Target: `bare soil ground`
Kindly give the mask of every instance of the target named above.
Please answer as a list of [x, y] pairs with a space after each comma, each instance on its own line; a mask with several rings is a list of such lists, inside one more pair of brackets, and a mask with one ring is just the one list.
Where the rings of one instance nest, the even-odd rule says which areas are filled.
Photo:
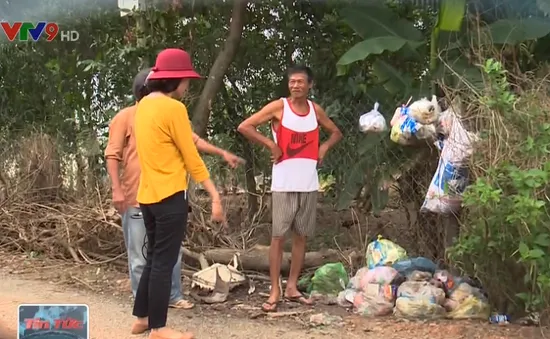
[[[296, 312], [295, 316], [286, 316], [271, 319], [261, 316], [258, 311], [267, 289], [266, 285], [257, 285], [256, 292], [249, 296], [245, 290], [235, 290], [227, 303], [216, 305], [199, 305], [190, 311], [170, 310], [169, 319], [170, 325], [183, 330], [193, 330], [198, 338], [291, 338], [295, 339], [342, 338], [416, 338], [445, 337], [449, 339], [470, 338], [498, 339], [545, 338], [546, 330], [542, 328], [492, 325], [482, 322], [439, 321], [435, 322], [409, 322], [399, 321], [391, 317], [374, 319], [368, 319], [349, 314], [336, 306], [319, 305], [310, 309], [298, 305], [282, 304], [282, 310]], [[92, 339], [130, 338], [128, 330], [132, 321], [130, 292], [128, 291], [126, 274], [106, 266], [75, 266], [66, 262], [55, 262], [20, 254], [0, 253], [0, 318], [2, 323], [16, 329], [17, 305], [23, 303], [87, 303], [90, 307]], [[317, 325], [312, 322], [311, 315], [322, 314], [327, 324]]]

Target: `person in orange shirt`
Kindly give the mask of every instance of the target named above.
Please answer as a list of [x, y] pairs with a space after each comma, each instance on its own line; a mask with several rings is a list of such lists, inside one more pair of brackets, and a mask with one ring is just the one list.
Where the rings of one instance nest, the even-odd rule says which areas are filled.
[[[135, 299], [140, 278], [146, 263], [146, 232], [143, 218], [136, 199], [140, 173], [133, 128], [137, 104], [120, 111], [112, 120], [109, 127], [109, 138], [105, 153], [108, 174], [110, 175], [112, 184], [112, 201], [116, 208], [122, 216], [122, 224], [125, 244], [127, 252], [131, 289]], [[172, 284], [170, 298], [170, 308], [189, 309], [195, 306], [183, 298], [181, 286], [181, 254], [174, 268], [172, 278]], [[241, 158], [229, 152], [212, 145], [193, 132], [193, 139], [199, 151], [221, 156], [231, 168], [235, 168], [245, 161]], [[133, 86], [133, 94], [137, 103], [151, 91], [144, 84], [152, 68], [147, 68], [138, 73], [134, 79]]]

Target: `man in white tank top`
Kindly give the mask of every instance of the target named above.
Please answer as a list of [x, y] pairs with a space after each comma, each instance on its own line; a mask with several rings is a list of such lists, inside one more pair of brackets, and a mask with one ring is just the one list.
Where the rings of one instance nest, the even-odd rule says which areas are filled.
[[[282, 98], [271, 102], [239, 125], [238, 131], [251, 141], [262, 144], [271, 152], [273, 164], [272, 175], [272, 236], [269, 259], [270, 263], [271, 292], [269, 298], [262, 308], [265, 312], [275, 312], [281, 296], [280, 291], [279, 280], [285, 236], [291, 229], [293, 233], [293, 240], [291, 266], [288, 281], [284, 295], [286, 299], [308, 305], [312, 302], [298, 291], [297, 284], [303, 264], [306, 248], [306, 238], [313, 235], [316, 223], [317, 194], [319, 187], [317, 167], [327, 153], [342, 137], [340, 130], [327, 116], [324, 110], [317, 104], [307, 99], [309, 91], [313, 84], [313, 75], [310, 67], [296, 66], [288, 69], [289, 98]], [[273, 138], [268, 138], [257, 131], [258, 126], [271, 121]], [[319, 126], [330, 132], [330, 138], [320, 145]]]

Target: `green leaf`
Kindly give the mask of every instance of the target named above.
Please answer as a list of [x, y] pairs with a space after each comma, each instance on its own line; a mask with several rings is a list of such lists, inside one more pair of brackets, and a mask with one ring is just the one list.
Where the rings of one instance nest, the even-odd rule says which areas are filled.
[[341, 76], [346, 75], [348, 71], [348, 67], [345, 66], [347, 65], [342, 65], [338, 64], [336, 65], [337, 71], [337, 76]]
[[[357, 61], [363, 60], [372, 54], [380, 54], [387, 50], [393, 52], [394, 52], [402, 48], [407, 42], [405, 39], [394, 36], [386, 36], [382, 37], [379, 37], [368, 39], [358, 43], [351, 48], [341, 57], [337, 63], [337, 65], [348, 65]], [[422, 43], [416, 43], [417, 47]]]
[[524, 242], [520, 242], [518, 250], [519, 250], [520, 256], [524, 259], [528, 257], [529, 253], [529, 248]]
[[411, 91], [411, 84], [413, 83], [413, 79], [410, 75], [401, 73], [395, 68], [389, 64], [379, 59], [372, 66], [372, 74], [375, 76], [388, 92], [394, 95], [400, 94], [402, 97], [406, 97]]
[[389, 36], [400, 37], [406, 40], [415, 41], [423, 41], [424, 37], [421, 31], [416, 28], [412, 22], [398, 17], [392, 10], [384, 6], [366, 5], [362, 6], [353, 6], [345, 8], [341, 13], [344, 20], [356, 33], [364, 39], [375, 37]]
[[371, 186], [371, 201], [373, 214], [376, 216], [379, 216], [380, 212], [386, 207], [389, 200], [389, 189], [381, 189], [380, 187], [382, 183], [379, 179], [378, 182], [373, 183]]
[[545, 255], [544, 251], [543, 251], [539, 249], [532, 249], [534, 250], [530, 250], [528, 256], [530, 257], [528, 258], [537, 259], [541, 258]]
[[499, 20], [488, 26], [486, 30], [490, 35], [494, 44], [514, 44], [543, 37], [550, 33], [550, 23], [549, 21], [536, 18], [529, 18], [525, 19], [507, 19]]
[[539, 9], [540, 10], [547, 15], [550, 14], [550, 0], [537, 0], [537, 6]]
[[542, 233], [544, 234], [539, 234], [536, 238], [534, 242], [538, 245], [542, 247], [550, 247], [550, 235], [546, 234]]
[[346, 173], [344, 185], [339, 195], [336, 208], [340, 210], [348, 208], [359, 191], [365, 184], [365, 177], [369, 177], [368, 173], [372, 173], [372, 169], [375, 168], [379, 161], [379, 154], [383, 152], [385, 148], [381, 147], [381, 141], [386, 138], [386, 134], [380, 134], [378, 135], [368, 135], [358, 144], [358, 160], [352, 168]]
[[457, 32], [460, 31], [465, 13], [466, 7], [466, 0], [441, 0], [440, 5], [437, 26], [440, 30], [445, 31]]

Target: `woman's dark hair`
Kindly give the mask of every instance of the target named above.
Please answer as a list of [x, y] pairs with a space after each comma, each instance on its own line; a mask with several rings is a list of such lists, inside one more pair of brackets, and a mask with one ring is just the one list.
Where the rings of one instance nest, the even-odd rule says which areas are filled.
[[162, 79], [148, 80], [145, 85], [146, 90], [150, 91], [147, 94], [158, 91], [167, 94], [172, 92], [176, 90], [182, 81], [181, 77], [177, 79]]

